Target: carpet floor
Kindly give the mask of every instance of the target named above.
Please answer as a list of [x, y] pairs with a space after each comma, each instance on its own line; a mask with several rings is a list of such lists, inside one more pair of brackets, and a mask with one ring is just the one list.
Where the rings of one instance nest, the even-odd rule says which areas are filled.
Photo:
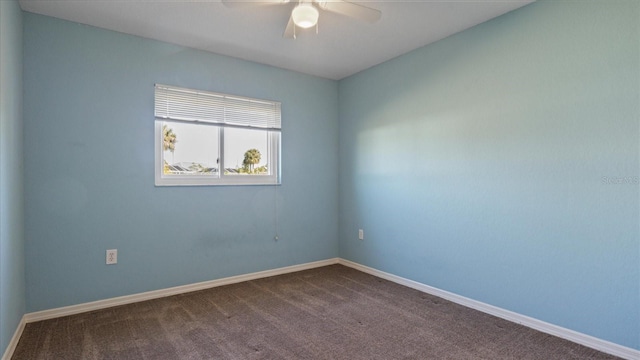
[[341, 265], [333, 265], [319, 268], [95, 311], [27, 324], [12, 359], [321, 359], [600, 359], [616, 359], [616, 357], [405, 287]]

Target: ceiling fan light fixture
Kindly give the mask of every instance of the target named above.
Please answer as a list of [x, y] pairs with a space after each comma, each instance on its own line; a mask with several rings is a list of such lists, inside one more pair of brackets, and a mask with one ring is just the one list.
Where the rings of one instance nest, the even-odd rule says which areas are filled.
[[316, 25], [318, 20], [319, 14], [318, 10], [310, 3], [301, 3], [294, 8], [292, 12], [291, 16], [295, 25], [302, 28], [308, 28], [312, 27]]

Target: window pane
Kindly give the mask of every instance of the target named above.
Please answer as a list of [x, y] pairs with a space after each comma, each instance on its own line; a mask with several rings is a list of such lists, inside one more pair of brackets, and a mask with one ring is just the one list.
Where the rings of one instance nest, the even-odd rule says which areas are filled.
[[219, 127], [208, 125], [171, 122], [164, 121], [162, 126], [163, 146], [163, 175], [195, 175], [218, 176], [219, 172], [218, 168], [219, 150]]
[[224, 170], [226, 175], [270, 175], [269, 152], [269, 132], [262, 130], [255, 130], [232, 128], [224, 128]]

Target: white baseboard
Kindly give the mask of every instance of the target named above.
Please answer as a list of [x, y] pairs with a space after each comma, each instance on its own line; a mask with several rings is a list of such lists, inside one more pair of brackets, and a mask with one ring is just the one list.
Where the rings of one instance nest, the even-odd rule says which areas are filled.
[[338, 264], [339, 258], [333, 258], [325, 260], [296, 265], [280, 268], [224, 278], [158, 290], [101, 300], [75, 305], [29, 313], [24, 316], [26, 323], [39, 321], [91, 311], [148, 300], [175, 295], [221, 286], [252, 280], [295, 272], [329, 265]]
[[626, 359], [633, 360], [640, 360], [640, 351], [603, 340], [555, 325], [449, 292], [372, 268], [341, 258], [330, 259], [269, 270], [169, 288], [113, 298], [25, 314], [18, 327], [1, 360], [9, 360], [13, 354], [24, 329], [27, 323], [39, 321], [117, 306], [221, 286], [300, 271], [335, 264], [341, 264], [358, 270], [453, 302], [513, 322], [616, 356]]
[[465, 297], [433, 287], [372, 268], [347, 260], [339, 258], [338, 263], [372, 275], [387, 280], [430, 294], [479, 311], [555, 336], [622, 358], [632, 360], [636, 360], [640, 359], [640, 351], [568, 329], [533, 318], [507, 310]]
[[20, 321], [17, 328], [6, 349], [1, 359], [2, 360], [10, 360], [16, 348], [22, 334], [26, 325], [25, 317], [23, 316]]

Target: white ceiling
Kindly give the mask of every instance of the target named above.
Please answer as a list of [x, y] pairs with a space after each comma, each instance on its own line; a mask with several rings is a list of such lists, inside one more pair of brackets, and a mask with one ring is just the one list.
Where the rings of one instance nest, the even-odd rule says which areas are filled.
[[382, 11], [382, 18], [373, 24], [324, 11], [320, 14], [318, 34], [313, 30], [299, 31], [297, 39], [284, 39], [282, 35], [294, 4], [232, 8], [226, 7], [218, 0], [19, 0], [22, 10], [94, 26], [208, 51], [331, 79], [338, 80], [528, 4], [534, 0], [464, 0], [408, 1], [404, 0], [352, 1]]

